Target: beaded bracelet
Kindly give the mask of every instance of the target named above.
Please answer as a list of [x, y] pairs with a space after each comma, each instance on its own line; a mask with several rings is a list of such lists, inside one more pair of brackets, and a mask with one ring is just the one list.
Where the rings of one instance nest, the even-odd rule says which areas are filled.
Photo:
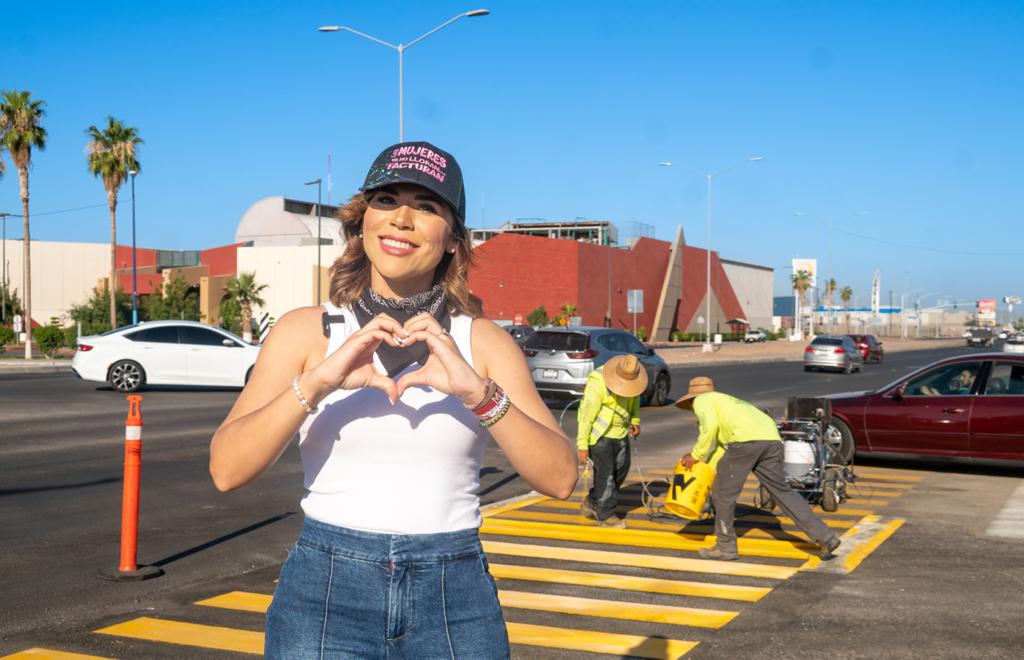
[[313, 414], [317, 411], [310, 406], [308, 402], [303, 395], [299, 386], [299, 380], [300, 376], [296, 376], [292, 382], [292, 388], [300, 404], [307, 414]]
[[472, 412], [478, 416], [479, 420], [484, 427], [488, 428], [496, 423], [507, 413], [511, 403], [510, 399], [500, 386], [489, 379], [487, 391], [489, 395], [479, 405], [472, 409]]
[[485, 406], [493, 397], [498, 386], [493, 379], [488, 378], [485, 382], [485, 393], [481, 400], [476, 404], [471, 406], [467, 405], [466, 407], [475, 412]]

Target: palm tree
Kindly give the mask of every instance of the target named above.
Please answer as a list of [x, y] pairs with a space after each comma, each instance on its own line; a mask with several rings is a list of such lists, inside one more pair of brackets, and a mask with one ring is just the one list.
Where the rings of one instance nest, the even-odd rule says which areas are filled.
[[0, 96], [0, 142], [9, 153], [15, 166], [18, 170], [23, 214], [23, 243], [25, 278], [24, 290], [25, 322], [26, 339], [25, 346], [25, 357], [30, 360], [32, 355], [31, 344], [32, 317], [31, 298], [31, 263], [29, 207], [29, 181], [28, 174], [33, 147], [39, 150], [45, 149], [47, 134], [41, 123], [44, 113], [42, 101], [32, 99], [30, 91], [4, 90]]
[[832, 329], [832, 322], [833, 296], [837, 286], [836, 280], [834, 278], [830, 278], [826, 283], [826, 287], [825, 292], [828, 306], [827, 310], [828, 328], [828, 332], [831, 333]]
[[117, 286], [116, 279], [116, 219], [117, 191], [131, 172], [140, 172], [140, 165], [135, 156], [136, 146], [143, 143], [136, 128], [126, 126], [119, 120], [108, 115], [108, 124], [102, 131], [95, 126], [90, 126], [85, 133], [91, 138], [87, 148], [88, 168], [96, 178], [102, 177], [104, 187], [106, 191], [110, 217], [111, 242], [110, 261], [110, 316], [111, 328], [117, 328], [115, 299]]
[[801, 308], [805, 305], [805, 297], [806, 291], [811, 287], [811, 274], [805, 270], [799, 270], [791, 276], [793, 288], [798, 294], [799, 307], [796, 311], [794, 325], [797, 330], [802, 333], [802, 329], [800, 325]]
[[840, 298], [843, 303], [847, 332], [850, 333], [849, 301], [853, 298], [853, 291], [851, 287], [845, 286], [840, 291]]
[[225, 285], [226, 297], [236, 300], [240, 307], [243, 338], [248, 343], [252, 342], [251, 322], [253, 317], [252, 306], [264, 306], [266, 301], [259, 294], [267, 288], [267, 284], [258, 284], [255, 280], [255, 272], [241, 272], [235, 277], [230, 278]]
[[562, 325], [568, 326], [570, 318], [576, 315], [577, 311], [577, 306], [573, 304], [569, 303], [565, 303], [560, 310], [561, 314], [560, 318], [565, 320]]

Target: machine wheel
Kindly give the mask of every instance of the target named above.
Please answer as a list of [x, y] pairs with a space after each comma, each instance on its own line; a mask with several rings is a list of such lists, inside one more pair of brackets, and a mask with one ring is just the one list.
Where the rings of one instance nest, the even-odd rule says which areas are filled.
[[108, 382], [117, 392], [134, 392], [141, 388], [145, 383], [145, 373], [142, 367], [136, 362], [129, 360], [120, 360], [113, 365], [110, 370], [108, 376]]
[[821, 506], [823, 511], [831, 513], [837, 511], [840, 502], [842, 498], [842, 486], [840, 485], [842, 476], [839, 468], [826, 468], [822, 485], [822, 497]]
[[776, 508], [776, 502], [768, 490], [761, 484], [758, 489], [758, 504], [759, 508], [770, 511]]
[[825, 431], [825, 441], [833, 453], [831, 462], [849, 466], [853, 461], [855, 450], [855, 444], [852, 433], [847, 425], [837, 418], [833, 418], [831, 422]]
[[849, 361], [845, 367], [843, 369], [843, 373], [847, 375], [849, 375], [853, 373], [853, 365], [852, 361]]
[[662, 406], [668, 403], [669, 393], [671, 386], [671, 380], [668, 373], [663, 372], [657, 376], [652, 395], [651, 402], [652, 406]]

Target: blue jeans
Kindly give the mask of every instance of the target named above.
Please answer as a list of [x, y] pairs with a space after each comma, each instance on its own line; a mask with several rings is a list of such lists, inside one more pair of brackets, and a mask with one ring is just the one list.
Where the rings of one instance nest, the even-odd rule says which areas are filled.
[[509, 658], [509, 643], [496, 588], [475, 529], [435, 534], [395, 535], [357, 531], [306, 519], [299, 538], [284, 564], [267, 618], [265, 657], [286, 660], [357, 658], [462, 659], [483, 660]]

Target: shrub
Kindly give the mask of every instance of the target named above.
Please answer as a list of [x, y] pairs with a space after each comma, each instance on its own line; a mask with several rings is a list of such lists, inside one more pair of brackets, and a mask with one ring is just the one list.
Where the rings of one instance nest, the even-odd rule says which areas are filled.
[[11, 327], [5, 326], [0, 326], [0, 347], [16, 343], [16, 335]]
[[528, 313], [527, 317], [527, 321], [529, 325], [536, 327], [544, 327], [550, 324], [550, 320], [547, 311], [543, 305]]
[[639, 326], [636, 331], [636, 337], [641, 341], [647, 341], [647, 332], [644, 326]]
[[39, 347], [48, 358], [52, 359], [59, 348], [64, 345], [65, 340], [64, 331], [59, 327], [52, 325], [37, 328], [33, 333], [33, 338]]

